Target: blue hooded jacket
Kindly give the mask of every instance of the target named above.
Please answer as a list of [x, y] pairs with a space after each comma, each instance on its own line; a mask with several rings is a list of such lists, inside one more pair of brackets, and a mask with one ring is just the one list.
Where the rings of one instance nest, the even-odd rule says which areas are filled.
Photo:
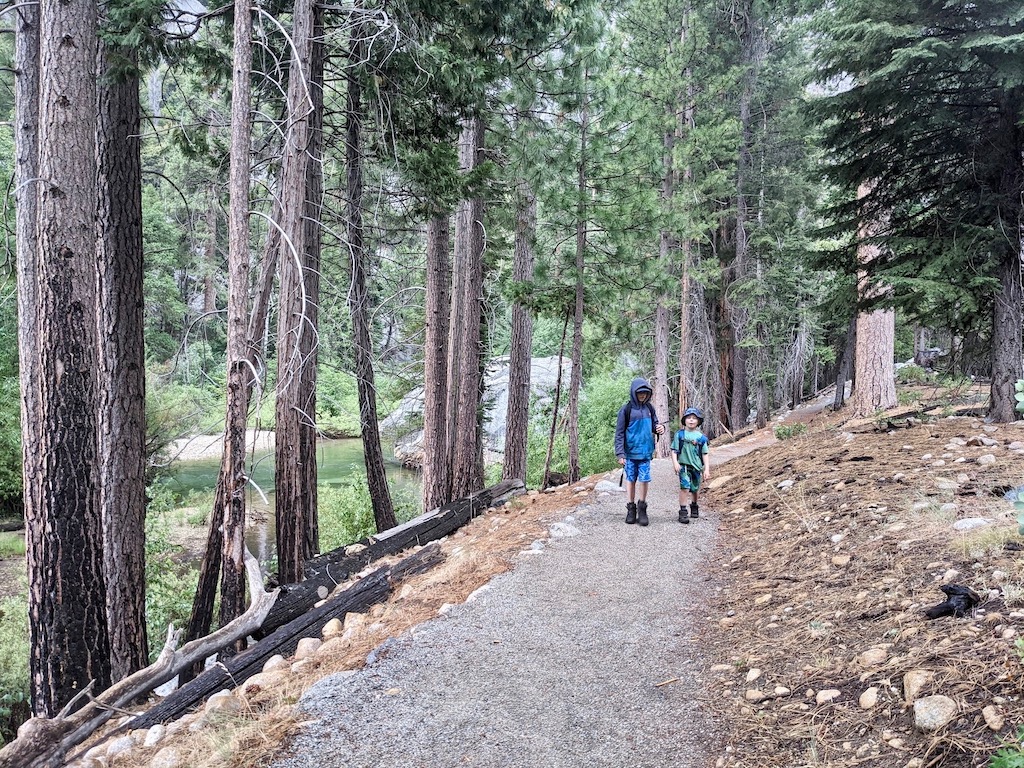
[[[651, 400], [654, 392], [647, 380], [642, 378], [635, 378], [630, 389], [630, 400], [620, 410], [618, 414], [615, 435], [615, 457], [637, 460], [649, 460], [653, 458], [655, 447], [654, 429], [658, 422]], [[650, 393], [646, 404], [641, 405], [636, 394], [643, 389]]]

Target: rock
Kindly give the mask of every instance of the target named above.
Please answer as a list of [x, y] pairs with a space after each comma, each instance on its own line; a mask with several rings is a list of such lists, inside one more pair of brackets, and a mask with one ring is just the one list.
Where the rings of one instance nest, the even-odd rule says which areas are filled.
[[753, 668], [747, 671], [745, 678], [746, 682], [750, 683], [756, 680], [762, 676], [762, 670], [757, 668]]
[[[483, 427], [485, 448], [485, 463], [499, 462], [505, 447], [509, 375], [509, 357], [494, 358], [488, 363], [483, 379], [484, 391], [481, 404], [486, 415]], [[394, 452], [396, 458], [406, 466], [421, 466], [423, 454], [423, 433], [421, 429], [406, 434], [409, 425], [419, 420], [423, 412], [424, 389], [420, 387], [406, 394], [395, 409], [380, 424], [381, 432], [403, 436], [396, 441]], [[550, 405], [558, 378], [559, 364], [557, 356], [532, 359], [530, 377], [531, 409], [540, 410]], [[571, 378], [571, 360], [566, 356], [562, 361], [562, 385], [568, 388]]]
[[882, 648], [873, 648], [863, 652], [857, 656], [855, 660], [858, 665], [867, 668], [877, 667], [885, 663], [888, 657], [888, 652]]
[[233, 713], [241, 711], [241, 703], [234, 696], [230, 690], [224, 689], [210, 696], [204, 707], [204, 712], [209, 713], [217, 712], [220, 713]]
[[715, 490], [725, 485], [733, 479], [734, 475], [716, 475], [713, 479], [707, 482], [706, 488], [709, 490]]
[[169, 746], [160, 750], [149, 762], [148, 768], [179, 768], [181, 761], [178, 750], [175, 747]]
[[1024, 451], [1024, 441], [1012, 441], [1007, 447], [1009, 450], [1018, 451]]
[[958, 520], [952, 526], [954, 530], [961, 531], [967, 531], [993, 524], [993, 520], [981, 517], [971, 517]]
[[626, 492], [624, 486], [620, 486], [618, 483], [607, 480], [600, 480], [595, 486], [595, 492], [624, 493]]
[[325, 639], [342, 634], [344, 630], [344, 625], [340, 619], [336, 618], [333, 618], [326, 623], [322, 630], [321, 635]]
[[262, 672], [252, 676], [241, 685], [238, 689], [239, 695], [245, 698], [256, 694], [266, 689], [272, 688], [284, 682], [288, 678], [288, 673], [283, 670], [276, 670], [272, 672]]
[[829, 703], [837, 699], [841, 696], [841, 691], [837, 689], [826, 689], [819, 691], [816, 695], [815, 700], [818, 705]]
[[977, 463], [984, 466], [987, 465], [992, 465], [996, 463], [996, 457], [992, 454], [983, 454], [977, 458]]
[[313, 655], [323, 642], [317, 638], [301, 638], [298, 642], [294, 657], [297, 660], [305, 659]]
[[955, 515], [958, 513], [959, 509], [958, 505], [953, 503], [945, 503], [939, 506], [939, 513], [945, 515]]
[[851, 560], [851, 556], [847, 554], [840, 555], [836, 555], [831, 558], [832, 564], [837, 567], [845, 567], [849, 564]]
[[135, 745], [134, 739], [131, 736], [127, 735], [118, 738], [114, 740], [107, 746], [105, 754], [108, 759], [112, 759], [132, 749]]
[[268, 659], [264, 664], [262, 668], [262, 672], [271, 672], [288, 668], [290, 664], [281, 654], [275, 654]]
[[961, 574], [958, 570], [950, 568], [945, 571], [941, 579], [942, 583], [947, 583], [951, 582], [957, 578]]
[[567, 523], [561, 522], [555, 522], [549, 528], [549, 533], [552, 538], [567, 538], [576, 536], [581, 533], [580, 529]]
[[329, 656], [334, 653], [346, 651], [350, 646], [349, 642], [345, 640], [340, 636], [335, 636], [326, 640], [316, 651], [316, 656]]
[[914, 702], [922, 689], [926, 685], [931, 681], [934, 675], [932, 672], [919, 669], [909, 670], [904, 676], [903, 685], [904, 699], [908, 704]]
[[791, 479], [787, 479], [780, 482], [777, 486], [778, 489], [786, 489], [790, 488], [795, 484], [795, 480]]
[[877, 705], [879, 689], [874, 686], [868, 688], [863, 692], [861, 694], [858, 701], [859, 705], [862, 709], [870, 709]]
[[759, 606], [765, 605], [773, 600], [773, 595], [770, 593], [755, 598], [754, 603]]
[[737, 620], [733, 617], [724, 617], [719, 620], [719, 625], [724, 629], [731, 629], [735, 624]]
[[791, 694], [791, 689], [784, 686], [776, 686], [773, 691], [774, 695], [778, 697], [782, 697], [787, 696]]
[[142, 747], [149, 748], [154, 747], [163, 737], [165, 733], [165, 726], [162, 724], [157, 724], [148, 729], [142, 743]]
[[915, 726], [922, 731], [935, 731], [945, 726], [956, 716], [958, 708], [956, 702], [948, 696], [942, 695], [932, 695], [914, 701], [914, 716]]
[[992, 704], [983, 708], [982, 713], [986, 724], [991, 731], [998, 731], [1002, 730], [1005, 721], [1003, 716], [1000, 713], [997, 707]]
[[755, 689], [747, 689], [744, 694], [744, 699], [749, 702], [754, 703], [760, 702], [766, 699], [768, 697], [762, 691]]

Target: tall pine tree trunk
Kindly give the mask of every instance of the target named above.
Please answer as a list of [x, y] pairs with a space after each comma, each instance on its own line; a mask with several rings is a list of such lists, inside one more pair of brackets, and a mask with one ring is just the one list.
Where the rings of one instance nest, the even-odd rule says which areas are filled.
[[571, 353], [571, 374], [569, 386], [568, 421], [568, 455], [569, 483], [575, 483], [580, 479], [581, 473], [579, 458], [579, 398], [582, 376], [583, 331], [585, 292], [585, 262], [587, 243], [587, 199], [588, 187], [587, 172], [589, 132], [589, 106], [587, 90], [589, 86], [589, 73], [584, 70], [583, 97], [580, 118], [580, 154], [577, 170], [577, 191], [575, 273], [575, 299], [573, 317], [573, 335]]
[[554, 445], [560, 413], [560, 406], [562, 387], [562, 377], [565, 346], [570, 317], [568, 313], [566, 313], [558, 356], [558, 370], [556, 376], [556, 386], [554, 395], [552, 415], [548, 438], [545, 460], [542, 473], [542, 488], [547, 488], [553, 484], [550, 479]]
[[[146, 626], [145, 531], [146, 502], [145, 497], [145, 355], [143, 333], [143, 279], [139, 78], [130, 52], [101, 45], [99, 64], [99, 97], [98, 252], [100, 400], [99, 416], [100, 490], [104, 537], [104, 554], [113, 680], [119, 680], [149, 664]], [[116, 72], [115, 65], [127, 58], [130, 72]]]
[[[654, 364], [653, 403], [655, 411], [661, 419], [670, 422], [668, 370], [670, 326], [670, 312], [667, 294], [661, 293], [658, 297], [655, 313], [654, 344]], [[671, 211], [675, 185], [673, 155], [676, 129], [674, 125], [663, 134], [662, 177], [662, 214], [667, 217]], [[674, 244], [671, 232], [663, 227], [659, 234], [659, 257], [663, 271], [670, 272], [674, 248]], [[667, 428], [666, 437], [657, 438], [656, 456], [660, 458], [668, 457], [670, 450]], [[668, 110], [668, 119], [675, 121], [676, 105], [672, 105]]]
[[308, 548], [310, 512], [316, 505], [316, 459], [315, 392], [306, 388], [306, 369], [315, 365], [316, 297], [308, 295], [309, 259], [307, 237], [309, 166], [319, 161], [311, 155], [313, 101], [309, 66], [313, 57], [314, 10], [312, 0], [298, 0], [293, 8], [292, 54], [289, 70], [288, 108], [280, 194], [281, 206], [282, 250], [279, 258], [280, 286], [277, 343], [277, 375], [275, 429], [275, 511], [279, 583], [293, 583], [303, 580], [305, 561], [315, 553]]
[[431, 218], [427, 223], [426, 284], [426, 329], [424, 359], [424, 453], [422, 467], [423, 507], [426, 512], [435, 509], [452, 500], [451, 490], [450, 455], [448, 374], [449, 316], [451, 305], [451, 268], [449, 258], [450, 232], [449, 215], [439, 214]]
[[[509, 392], [506, 419], [506, 438], [502, 479], [526, 479], [531, 373], [531, 356], [533, 325], [532, 312], [521, 300], [513, 303], [512, 314], [509, 371]], [[527, 181], [520, 179], [517, 185], [515, 238], [513, 264], [513, 280], [519, 285], [524, 285], [533, 279], [534, 261], [534, 241], [536, 233], [537, 207], [536, 197]]]
[[102, 524], [99, 492], [96, 253], [97, 5], [85, 0], [40, 5], [39, 93], [38, 242], [37, 343], [36, 350], [22, 349], [22, 365], [36, 368], [27, 377], [38, 385], [37, 410], [22, 416], [39, 424], [29, 435], [37, 441], [24, 446], [26, 509], [32, 712], [52, 717], [92, 681], [100, 691], [111, 683], [110, 648], [107, 629]]
[[189, 640], [205, 635], [211, 626], [219, 567], [221, 583], [221, 626], [244, 611], [245, 574], [243, 564], [246, 478], [245, 469], [246, 430], [249, 393], [253, 383], [247, 338], [249, 275], [248, 199], [249, 195], [251, 118], [250, 109], [250, 77], [252, 57], [252, 19], [248, 3], [238, 0], [234, 7], [234, 51], [232, 93], [228, 223], [227, 396], [224, 445], [206, 549], [201, 566], [199, 581], [186, 635]]
[[[895, 407], [897, 403], [895, 387], [894, 357], [895, 313], [893, 309], [878, 309], [871, 311], [860, 310], [857, 315], [855, 365], [856, 369], [856, 385], [852, 396], [854, 417], [868, 417], [879, 411]], [[858, 280], [858, 298], [862, 301], [872, 298], [880, 289], [869, 283], [868, 266], [880, 256], [882, 250], [875, 240], [884, 228], [884, 222], [874, 221], [865, 217], [862, 221], [858, 234], [857, 258], [861, 267]], [[863, 199], [870, 194], [871, 186], [863, 183], [858, 190], [858, 198]]]
[[363, 190], [360, 139], [362, 127], [361, 78], [363, 61], [365, 57], [364, 28], [357, 24], [352, 36], [348, 74], [348, 89], [346, 105], [346, 158], [347, 178], [346, 201], [346, 229], [351, 268], [351, 280], [348, 298], [353, 327], [354, 349], [365, 465], [377, 532], [393, 527], [397, 524], [386, 476], [378, 423], [369, 312], [365, 268], [365, 248], [361, 206]]
[[1022, 288], [1022, 266], [1024, 259], [1024, 213], [1019, 213], [1017, 228], [1018, 242], [1015, 247], [1006, 247], [999, 265], [999, 290], [995, 298], [993, 310], [992, 370], [989, 416], [997, 423], [1008, 423], [1020, 417], [1015, 408], [1014, 386], [1016, 381], [1024, 377], [1022, 369], [1022, 350], [1024, 343], [1022, 336], [1022, 324], [1024, 320], [1024, 292]]
[[[479, 422], [481, 346], [481, 306], [483, 286], [483, 200], [478, 197], [460, 202], [456, 214], [451, 333], [448, 387], [452, 402], [449, 433], [452, 449], [452, 493], [454, 498], [466, 497], [481, 487], [483, 479], [479, 472], [480, 426]], [[460, 167], [465, 174], [478, 167], [484, 142], [484, 124], [481, 118], [475, 117], [466, 122], [459, 140]]]

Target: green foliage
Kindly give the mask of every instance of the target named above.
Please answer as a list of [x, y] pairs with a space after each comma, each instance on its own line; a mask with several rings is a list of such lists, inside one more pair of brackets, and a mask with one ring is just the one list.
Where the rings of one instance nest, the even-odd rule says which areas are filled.
[[1016, 401], [1015, 410], [1019, 413], [1024, 413], [1024, 380], [1018, 380], [1015, 384], [1015, 392], [1014, 396]]
[[900, 384], [916, 384], [920, 385], [936, 383], [938, 379], [937, 375], [924, 369], [917, 364], [901, 366], [896, 372], [896, 382]]
[[160, 367], [151, 367], [147, 374], [146, 409], [146, 451], [150, 466], [155, 467], [165, 465], [169, 458], [165, 453], [171, 442], [184, 436], [212, 431], [211, 427], [218, 425], [224, 414], [223, 393], [216, 393], [210, 388], [203, 388], [182, 383], [160, 373]]
[[[325, 435], [331, 437], [355, 437], [361, 435], [361, 427], [358, 396], [358, 386], [354, 376], [333, 366], [320, 365], [317, 375], [317, 410], [318, 426]], [[388, 408], [382, 403], [377, 404], [382, 413], [386, 413]]]
[[989, 764], [989, 768], [1024, 768], [1024, 726], [1018, 730], [1016, 736], [1006, 741], [1003, 747], [995, 752]]
[[[607, 470], [617, 466], [614, 451], [614, 433], [618, 411], [628, 399], [632, 374], [620, 370], [614, 374], [597, 375], [590, 379], [581, 394], [580, 417], [580, 469], [584, 476]], [[533, 413], [527, 451], [528, 457], [527, 486], [540, 487], [551, 419], [550, 407]], [[551, 466], [552, 471], [568, 471], [568, 442], [563, 430], [556, 437]], [[675, 419], [659, 413], [660, 420], [673, 423]], [[561, 408], [565, 406], [564, 396]]]
[[[318, 509], [320, 549], [324, 552], [361, 540], [376, 532], [376, 527], [366, 477], [356, 468], [344, 484], [330, 486], [322, 485], [318, 487]], [[392, 486], [391, 492], [397, 520], [402, 523], [418, 514], [418, 500], [404, 495]]]
[[778, 440], [787, 440], [803, 434], [807, 432], [807, 425], [803, 423], [789, 425], [778, 425], [773, 428], [773, 433]]
[[193, 597], [198, 583], [198, 570], [184, 564], [183, 549], [171, 542], [171, 512], [174, 506], [173, 495], [168, 487], [158, 484], [147, 489], [150, 500], [147, 510], [146, 527], [146, 616], [152, 660], [158, 655], [169, 624], [179, 627], [185, 626], [191, 613]]
[[0, 560], [12, 558], [20, 558], [25, 556], [26, 548], [24, 536], [20, 533], [16, 532], [0, 532]]
[[28, 718], [29, 712], [30, 679], [28, 666], [29, 650], [28, 601], [25, 592], [0, 599], [0, 648], [4, 649], [0, 657], [0, 746], [14, 738], [18, 726]]

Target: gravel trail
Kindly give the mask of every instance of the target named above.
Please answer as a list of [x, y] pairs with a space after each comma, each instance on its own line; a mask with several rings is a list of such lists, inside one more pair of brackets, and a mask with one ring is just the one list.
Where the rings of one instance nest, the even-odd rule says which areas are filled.
[[[520, 555], [516, 567], [477, 592], [474, 599], [380, 647], [363, 670], [331, 676], [312, 686], [301, 699], [302, 718], [310, 721], [295, 742], [292, 756], [273, 763], [276, 768], [394, 768], [474, 766], [478, 768], [682, 768], [710, 765], [720, 746], [710, 717], [697, 701], [704, 662], [691, 620], [701, 614], [702, 594], [714, 586], [705, 557], [713, 550], [717, 526], [716, 513], [702, 504], [702, 519], [684, 527], [676, 519], [678, 485], [669, 460], [654, 461], [648, 528], [624, 524], [624, 493], [593, 496], [564, 520], [580, 534], [549, 539], [538, 553]], [[618, 482], [618, 470], [607, 477]]]

